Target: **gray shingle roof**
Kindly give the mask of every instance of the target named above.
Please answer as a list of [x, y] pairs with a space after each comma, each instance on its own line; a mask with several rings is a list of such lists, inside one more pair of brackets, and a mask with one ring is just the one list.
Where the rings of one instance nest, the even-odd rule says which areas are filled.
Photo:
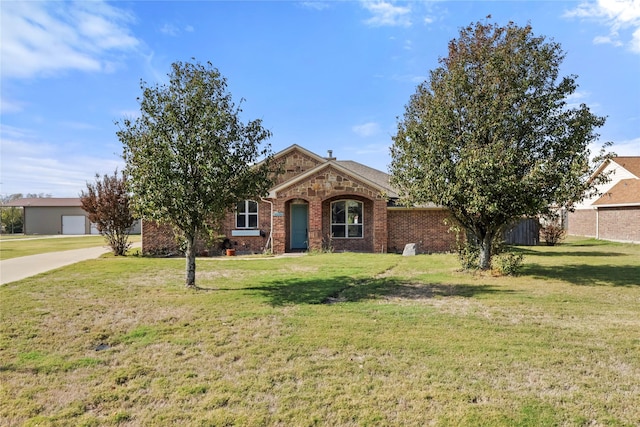
[[391, 185], [390, 180], [391, 176], [386, 173], [354, 161], [348, 160], [336, 160], [335, 162], [341, 166], [370, 181], [380, 187], [384, 188], [387, 192], [387, 196], [391, 198], [398, 198], [398, 190]]
[[46, 197], [42, 198], [24, 198], [13, 200], [2, 205], [8, 207], [81, 207], [80, 198], [61, 198]]

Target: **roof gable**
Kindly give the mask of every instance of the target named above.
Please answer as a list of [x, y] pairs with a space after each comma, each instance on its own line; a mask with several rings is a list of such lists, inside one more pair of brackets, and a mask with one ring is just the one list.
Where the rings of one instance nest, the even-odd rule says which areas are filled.
[[620, 157], [615, 157], [611, 160], [616, 163], [625, 169], [636, 177], [640, 179], [640, 156], [618, 156]]
[[624, 179], [619, 182], [597, 200], [592, 205], [601, 207], [617, 205], [616, 206], [640, 205], [640, 179], [635, 179]]
[[291, 180], [307, 171], [316, 167], [320, 164], [326, 163], [328, 160], [317, 155], [295, 144], [279, 152], [274, 155], [274, 162], [282, 168], [282, 173], [275, 178], [276, 186]]
[[[277, 198], [280, 193], [286, 192], [286, 190], [309, 181], [309, 191], [315, 194], [320, 192], [340, 194], [342, 192], [350, 192], [353, 187], [350, 183], [354, 183], [360, 186], [369, 188], [371, 197], [378, 197], [383, 195], [386, 197], [397, 197], [396, 193], [390, 194], [390, 187], [388, 184], [384, 185], [360, 174], [342, 164], [334, 160], [327, 160], [327, 161], [287, 181], [281, 183], [272, 188], [269, 195], [270, 198]], [[323, 181], [322, 185], [317, 181]]]

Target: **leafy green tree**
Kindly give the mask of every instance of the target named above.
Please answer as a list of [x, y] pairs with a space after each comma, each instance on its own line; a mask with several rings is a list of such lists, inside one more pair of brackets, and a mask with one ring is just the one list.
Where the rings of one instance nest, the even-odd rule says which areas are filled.
[[130, 204], [130, 196], [127, 189], [125, 175], [119, 176], [117, 169], [112, 176], [105, 174], [102, 178], [96, 173], [96, 183], [86, 183], [87, 190], [81, 192], [80, 199], [82, 207], [88, 214], [89, 220], [95, 224], [100, 234], [105, 237], [114, 254], [118, 256], [124, 256], [130, 245], [128, 238], [135, 221]]
[[14, 200], [23, 198], [21, 193], [15, 193], [1, 198], [0, 215], [1, 231], [4, 233], [9, 233], [14, 234], [23, 232], [23, 207], [7, 206], [2, 206], [5, 204]]
[[[565, 55], [559, 44], [534, 35], [530, 26], [520, 27], [511, 22], [506, 27], [478, 22], [462, 29], [458, 38], [449, 42], [448, 56], [439, 60], [440, 66], [430, 72], [429, 79], [420, 85], [410, 99], [393, 140], [391, 171], [394, 184], [400, 188], [406, 204], [432, 202], [448, 208], [453, 216], [478, 243], [480, 250], [478, 265], [482, 270], [490, 268], [493, 238], [508, 224], [521, 217], [549, 213], [551, 207], [567, 207], [593, 192], [600, 179], [587, 180], [598, 161], [591, 163], [588, 145], [599, 138], [594, 130], [604, 124], [605, 119], [592, 114], [586, 105], [574, 106], [568, 104], [568, 97], [577, 90], [576, 75], [559, 78], [559, 69]], [[601, 150], [599, 160], [606, 155]]]
[[195, 243], [198, 235], [217, 228], [225, 214], [239, 201], [264, 195], [272, 184], [270, 171], [272, 154], [269, 146], [261, 148], [262, 141], [270, 137], [271, 133], [263, 128], [260, 119], [242, 123], [240, 117], [241, 109], [235, 106], [227, 89], [226, 79], [210, 63], [204, 64], [173, 63], [169, 84], [149, 86], [142, 81], [141, 114], [134, 122], [125, 118], [117, 134], [124, 147], [125, 170], [136, 211], [144, 218], [171, 225], [178, 235], [184, 240], [186, 264], [186, 287], [195, 287], [196, 260]]

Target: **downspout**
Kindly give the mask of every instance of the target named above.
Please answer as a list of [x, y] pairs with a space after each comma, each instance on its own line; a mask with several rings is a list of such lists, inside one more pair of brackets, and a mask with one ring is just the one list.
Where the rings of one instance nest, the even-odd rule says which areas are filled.
[[597, 207], [595, 207], [596, 213], [596, 239], [600, 240], [599, 239], [599, 211]]
[[273, 202], [270, 201], [261, 197], [261, 201], [265, 202], [270, 204], [270, 228], [268, 237], [267, 241], [265, 245], [265, 251], [270, 247], [273, 253], [272, 242], [273, 221]]

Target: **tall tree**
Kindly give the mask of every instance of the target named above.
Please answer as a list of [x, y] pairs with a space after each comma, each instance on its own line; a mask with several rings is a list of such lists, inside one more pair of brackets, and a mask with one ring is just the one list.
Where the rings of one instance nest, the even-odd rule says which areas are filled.
[[216, 227], [224, 216], [238, 201], [265, 195], [272, 182], [270, 178], [271, 152], [269, 145], [261, 149], [261, 143], [272, 135], [262, 127], [261, 119], [242, 123], [240, 117], [241, 109], [233, 104], [225, 79], [211, 63], [206, 64], [173, 63], [168, 85], [148, 85], [141, 81], [140, 116], [134, 122], [125, 118], [117, 134], [124, 147], [125, 168], [136, 211], [144, 218], [171, 225], [180, 237], [184, 238], [186, 265], [186, 287], [195, 287], [196, 260], [195, 245], [197, 236], [211, 227]]
[[104, 236], [115, 256], [124, 256], [130, 245], [128, 238], [132, 227], [135, 221], [130, 205], [130, 197], [126, 185], [125, 175], [119, 176], [117, 169], [112, 176], [105, 174], [102, 178], [97, 173], [95, 183], [86, 183], [87, 190], [81, 192], [80, 197], [82, 207], [88, 214], [89, 220], [95, 224], [100, 234]]
[[588, 145], [599, 138], [594, 130], [604, 124], [605, 119], [592, 114], [586, 105], [574, 106], [568, 104], [568, 97], [577, 90], [576, 75], [559, 78], [559, 69], [565, 55], [559, 44], [534, 35], [530, 26], [520, 27], [511, 22], [505, 27], [479, 22], [462, 29], [458, 38], [449, 43], [447, 57], [438, 59], [440, 66], [430, 72], [429, 79], [420, 85], [410, 99], [393, 140], [391, 170], [393, 182], [400, 188], [406, 203], [432, 202], [447, 207], [455, 219], [475, 238], [480, 248], [479, 267], [484, 270], [490, 267], [493, 239], [505, 225], [522, 216], [548, 213], [551, 207], [569, 206], [593, 191], [599, 180], [587, 180], [596, 163], [591, 163]]

